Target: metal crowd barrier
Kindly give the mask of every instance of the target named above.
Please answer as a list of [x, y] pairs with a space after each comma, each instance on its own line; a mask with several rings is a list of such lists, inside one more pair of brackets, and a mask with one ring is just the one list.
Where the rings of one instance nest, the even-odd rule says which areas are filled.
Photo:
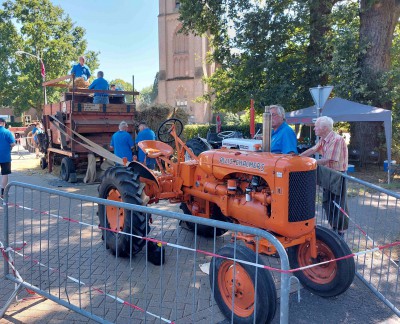
[[[400, 317], [400, 281], [399, 274], [400, 244], [400, 215], [399, 194], [345, 174], [340, 174], [347, 186], [347, 210], [342, 209], [348, 217], [348, 228], [344, 233], [344, 238], [355, 256], [356, 268], [356, 276], [380, 299]], [[327, 220], [326, 212], [323, 206], [323, 190], [320, 186], [317, 195], [317, 204], [316, 209], [317, 223], [327, 227], [331, 227]], [[341, 229], [337, 224], [333, 224], [336, 228]], [[369, 253], [359, 253], [367, 250]]]
[[[4, 198], [4, 226], [3, 251], [7, 252], [4, 256], [4, 277], [15, 284], [15, 289], [9, 289], [8, 299], [0, 311], [0, 319], [4, 316], [8, 308], [16, 297], [29, 299], [33, 292], [86, 317], [101, 323], [125, 323], [143, 321], [162, 323], [215, 322], [223, 321], [224, 317], [215, 302], [208, 275], [200, 270], [200, 266], [205, 267], [217, 250], [233, 240], [234, 250], [240, 242], [236, 240], [238, 232], [256, 235], [257, 239], [267, 238], [277, 249], [281, 259], [259, 256], [266, 265], [283, 270], [289, 270], [289, 263], [285, 249], [275, 237], [263, 230], [185, 215], [181, 213], [139, 206], [59, 191], [12, 181], [6, 188]], [[152, 217], [152, 230], [147, 237], [165, 244], [166, 262], [158, 267], [147, 261], [148, 246], [131, 258], [121, 258], [108, 252], [102, 237], [102, 232], [98, 227], [99, 222], [97, 214], [98, 205], [110, 206], [143, 212]], [[280, 316], [281, 323], [288, 323], [290, 274], [271, 270], [280, 298], [280, 309], [274, 317]], [[227, 229], [231, 233], [217, 238], [202, 238], [179, 226], [179, 221], [187, 221], [203, 225]], [[268, 270], [256, 266], [256, 279], [259, 272]], [[46, 322], [53, 317], [43, 316], [39, 321]]]

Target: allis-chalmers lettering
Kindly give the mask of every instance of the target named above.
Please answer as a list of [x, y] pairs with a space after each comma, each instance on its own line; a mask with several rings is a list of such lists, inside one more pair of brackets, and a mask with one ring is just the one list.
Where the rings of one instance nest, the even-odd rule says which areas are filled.
[[220, 159], [220, 163], [222, 164], [231, 165], [253, 169], [258, 169], [256, 170], [264, 171], [265, 164], [263, 163], [251, 161], [241, 160], [230, 158], [221, 157]]

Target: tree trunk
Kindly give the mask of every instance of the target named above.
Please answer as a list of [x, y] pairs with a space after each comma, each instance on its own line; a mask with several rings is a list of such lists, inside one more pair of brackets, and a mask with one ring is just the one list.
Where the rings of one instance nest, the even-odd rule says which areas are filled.
[[325, 38], [331, 27], [330, 20], [329, 18], [334, 4], [340, 0], [312, 0], [309, 7], [310, 13], [310, 43], [307, 52], [307, 58], [309, 74], [309, 81], [307, 86], [312, 87], [319, 85], [326, 85], [328, 81], [328, 76], [326, 73], [322, 73], [322, 64], [332, 59], [331, 52], [327, 46], [326, 38]]
[[[371, 102], [374, 106], [391, 109], [391, 103], [384, 99], [385, 97], [383, 93], [379, 93], [381, 89], [376, 81], [381, 77], [383, 73], [389, 71], [391, 67], [391, 60], [390, 53], [392, 45], [394, 31], [400, 15], [400, 0], [380, 0], [376, 1], [364, 0], [360, 0], [360, 28], [359, 32], [360, 52], [359, 64], [361, 73], [360, 76], [367, 87], [366, 95], [358, 100], [362, 102]], [[385, 139], [382, 135], [382, 123], [370, 122], [358, 122], [351, 126], [351, 146], [362, 149], [366, 152], [379, 147], [382, 157], [385, 150], [383, 146]]]
[[370, 0], [360, 0], [360, 48], [364, 48], [365, 44], [367, 47], [365, 54], [360, 57], [360, 63], [362, 70], [374, 74], [379, 74], [388, 71], [391, 66], [390, 52], [392, 45], [394, 31], [400, 15], [400, 1], [392, 0], [385, 0], [375, 1], [372, 5]]

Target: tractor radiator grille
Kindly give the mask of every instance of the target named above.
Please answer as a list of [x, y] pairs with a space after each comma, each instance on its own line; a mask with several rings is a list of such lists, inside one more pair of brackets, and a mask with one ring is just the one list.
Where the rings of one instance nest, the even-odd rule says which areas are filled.
[[315, 214], [316, 181], [316, 169], [311, 171], [299, 172], [291, 172], [289, 176], [289, 222], [296, 222], [303, 221], [314, 218]]

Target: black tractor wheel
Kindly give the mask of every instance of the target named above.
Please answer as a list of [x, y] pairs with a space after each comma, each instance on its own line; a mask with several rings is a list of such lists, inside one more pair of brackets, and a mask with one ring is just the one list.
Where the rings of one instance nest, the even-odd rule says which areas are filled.
[[61, 162], [60, 176], [62, 180], [72, 182], [72, 183], [77, 181], [76, 176], [76, 172], [74, 163], [72, 159], [67, 157], [64, 157]]
[[46, 158], [47, 157], [41, 157], [40, 161], [40, 165], [41, 169], [44, 169], [42, 170], [46, 169], [46, 168], [48, 164]]
[[[226, 258], [213, 257], [210, 266], [210, 273], [209, 277], [211, 289], [214, 293], [214, 297], [218, 306], [227, 319], [230, 319], [233, 311], [233, 323], [270, 323], [275, 316], [277, 299], [275, 283], [269, 271], [244, 263], [235, 262], [231, 259], [235, 258], [239, 260], [256, 263], [257, 257], [256, 253], [246, 247], [240, 245], [236, 245], [236, 253], [233, 244], [229, 244], [218, 251], [217, 254]], [[258, 258], [258, 264], [263, 264], [260, 258]]]
[[[186, 142], [186, 146], [193, 152], [195, 156], [199, 156], [199, 154], [205, 151], [212, 149], [211, 145], [209, 144], [205, 141], [200, 138], [195, 138], [191, 139]], [[185, 160], [190, 160], [190, 157], [187, 153], [185, 156]]]
[[[149, 219], [145, 213], [108, 206], [99, 205], [98, 214], [103, 235], [106, 245], [114, 255], [125, 257], [133, 256], [142, 250], [146, 242], [142, 237], [146, 237], [150, 230]], [[117, 166], [107, 169], [100, 185], [98, 189], [100, 198], [115, 201], [128, 203], [138, 205], [146, 205], [147, 197], [143, 189], [145, 186], [139, 180], [139, 174], [134, 172], [130, 167]], [[128, 233], [132, 235], [120, 234], [119, 232]]]
[[[324, 297], [331, 297], [336, 296], [346, 291], [353, 281], [355, 273], [355, 263], [353, 257], [337, 261], [331, 262], [299, 271], [295, 272], [295, 274], [305, 288], [317, 295]], [[346, 243], [335, 233], [329, 229], [317, 225], [316, 230], [317, 258], [315, 259], [311, 258], [309, 243], [304, 243], [300, 245], [289, 248], [288, 253], [289, 261], [292, 269], [307, 266], [352, 254]]]
[[170, 134], [173, 125], [175, 125], [175, 131], [178, 137], [180, 136], [183, 130], [183, 126], [182, 122], [178, 119], [174, 118], [172, 118], [163, 122], [160, 126], [157, 132], [157, 136], [158, 140], [164, 143], [170, 143], [174, 141], [174, 137]]
[[[214, 237], [214, 227], [209, 226], [200, 224], [197, 224], [197, 234], [204, 237]], [[212, 203], [211, 210], [211, 219], [222, 221], [230, 221], [229, 218], [225, 217], [218, 206]], [[183, 221], [182, 220], [181, 224], [189, 229], [189, 230], [194, 232], [196, 228], [196, 223]], [[180, 208], [184, 213], [188, 215], [192, 215], [186, 203], [181, 203]], [[222, 235], [228, 231], [222, 228], [215, 228], [215, 234], [217, 237]]]

